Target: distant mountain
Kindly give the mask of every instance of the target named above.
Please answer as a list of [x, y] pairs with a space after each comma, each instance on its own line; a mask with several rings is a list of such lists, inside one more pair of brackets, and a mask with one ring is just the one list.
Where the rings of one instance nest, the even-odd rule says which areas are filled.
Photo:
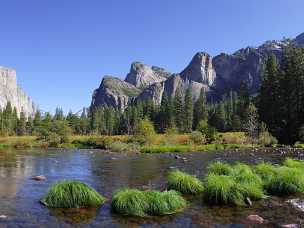
[[178, 90], [183, 96], [188, 88], [191, 88], [194, 102], [197, 100], [203, 90], [209, 99], [218, 100], [225, 94], [230, 91], [234, 91], [238, 90], [241, 82], [243, 81], [247, 82], [251, 94], [257, 93], [261, 84], [261, 77], [263, 64], [268, 55], [274, 54], [277, 58], [282, 59], [283, 49], [289, 42], [293, 42], [298, 45], [304, 45], [304, 32], [291, 41], [267, 41], [259, 47], [248, 47], [241, 49], [230, 55], [223, 53], [212, 58], [208, 53], [202, 52], [197, 53], [186, 68], [181, 72], [176, 74], [172, 74], [160, 67], [151, 67], [142, 63], [136, 62], [131, 65], [131, 68], [124, 81], [118, 78], [110, 77], [104, 77], [100, 86], [93, 94], [92, 107], [107, 106], [117, 107], [123, 110], [130, 104], [135, 101], [142, 100], [153, 100], [155, 104], [160, 104], [164, 93], [173, 97]]
[[12, 69], [5, 67], [0, 66], [0, 108], [3, 110], [6, 106], [8, 102], [11, 102], [13, 108], [15, 107], [17, 110], [18, 115], [22, 110], [24, 112], [26, 116], [33, 116], [37, 109], [31, 98], [27, 96], [25, 92], [17, 85], [17, 81], [16, 72], [14, 69]]

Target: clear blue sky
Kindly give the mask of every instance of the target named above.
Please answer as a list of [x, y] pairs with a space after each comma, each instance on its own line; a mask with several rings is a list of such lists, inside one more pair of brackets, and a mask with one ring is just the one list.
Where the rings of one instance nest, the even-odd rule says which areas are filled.
[[0, 65], [16, 68], [19, 83], [24, 89], [36, 102], [42, 110], [53, 111], [57, 106], [62, 108], [66, 111], [71, 110], [76, 111], [90, 104], [92, 92], [100, 83], [103, 75], [108, 74], [124, 78], [129, 70], [131, 62], [138, 61], [167, 68], [170, 72], [180, 72], [188, 63], [194, 54], [199, 51], [206, 51], [213, 55], [223, 52], [231, 53], [242, 47], [259, 45], [266, 40], [293, 37], [304, 31], [304, 0], [255, 0], [249, 1], [239, 0], [64, 0], [1, 0], [0, 5]]

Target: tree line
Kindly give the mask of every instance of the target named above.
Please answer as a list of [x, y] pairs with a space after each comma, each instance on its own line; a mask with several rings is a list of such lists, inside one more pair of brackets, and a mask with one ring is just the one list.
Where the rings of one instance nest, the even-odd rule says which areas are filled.
[[9, 101], [5, 108], [0, 111], [0, 135], [39, 135], [47, 138], [53, 134], [62, 135], [70, 134], [83, 135], [102, 135], [135, 134], [140, 120], [146, 119], [152, 122], [156, 132], [163, 133], [172, 130], [182, 133], [189, 133], [197, 130], [204, 131], [246, 131], [253, 136], [261, 129], [267, 130], [278, 139], [280, 143], [289, 144], [304, 140], [304, 49], [289, 44], [285, 49], [282, 59], [278, 59], [273, 55], [268, 57], [265, 63], [262, 78], [262, 83], [259, 95], [255, 97], [249, 95], [248, 88], [246, 81], [241, 83], [238, 91], [232, 91], [225, 95], [220, 102], [213, 103], [207, 102], [204, 90], [202, 90], [198, 100], [194, 102], [189, 88], [184, 95], [178, 89], [174, 96], [164, 95], [160, 105], [155, 105], [152, 100], [144, 101], [139, 101], [131, 105], [123, 112], [112, 107], [104, 107], [84, 109], [80, 115], [70, 112], [65, 116], [61, 108], [57, 108], [54, 115], [46, 112], [43, 116], [39, 110], [33, 117], [26, 118], [23, 112], [18, 115], [16, 110]]

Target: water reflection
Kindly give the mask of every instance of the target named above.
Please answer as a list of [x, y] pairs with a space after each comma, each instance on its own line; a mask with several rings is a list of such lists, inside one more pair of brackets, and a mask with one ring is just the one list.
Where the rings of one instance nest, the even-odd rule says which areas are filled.
[[[193, 198], [188, 208], [182, 213], [176, 215], [145, 219], [120, 217], [111, 213], [110, 202], [113, 193], [123, 187], [135, 187], [145, 189], [149, 188], [158, 189], [164, 189], [166, 185], [166, 175], [169, 170], [178, 169], [203, 177], [207, 165], [210, 161], [225, 160], [229, 162], [235, 162], [239, 160], [250, 163], [255, 163], [263, 159], [278, 163], [281, 159], [277, 154], [258, 152], [254, 155], [246, 152], [242, 153], [193, 153], [178, 155], [184, 157], [186, 161], [171, 154], [127, 154], [103, 153], [99, 151], [75, 150], [36, 150], [22, 151], [8, 150], [0, 152], [0, 213], [8, 216], [7, 220], [0, 220], [0, 226], [19, 227], [63, 227], [87, 226], [98, 227], [134, 227], [138, 226], [149, 227], [209, 227], [227, 225], [239, 226], [243, 224], [242, 220], [250, 214], [259, 214], [269, 221], [270, 228], [279, 224], [300, 222], [304, 215], [296, 211], [285, 203], [286, 199], [274, 198], [256, 203], [251, 207], [209, 207], [203, 204], [201, 198]], [[62, 210], [50, 210], [38, 202], [46, 193], [50, 185], [61, 179], [76, 179], [86, 183], [108, 198], [107, 203], [98, 209]], [[30, 178], [37, 175], [45, 175], [48, 179], [44, 182], [36, 182]]]

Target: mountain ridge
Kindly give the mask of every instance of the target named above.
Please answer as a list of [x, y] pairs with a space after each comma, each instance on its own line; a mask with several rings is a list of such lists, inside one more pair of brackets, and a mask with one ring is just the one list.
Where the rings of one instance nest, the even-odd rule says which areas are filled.
[[[163, 68], [152, 66], [152, 67], [140, 62], [136, 62], [132, 63], [130, 70], [125, 79], [118, 79], [117, 84], [123, 84], [127, 83], [133, 86], [134, 93], [126, 99], [126, 92], [115, 89], [115, 93], [103, 83], [93, 94], [93, 101], [99, 98], [99, 102], [92, 102], [90, 107], [111, 106], [123, 110], [135, 101], [151, 100], [156, 104], [160, 104], [164, 94], [173, 97], [178, 89], [184, 95], [186, 91], [189, 87], [192, 91], [193, 101], [197, 100], [202, 91], [206, 93], [208, 100], [219, 100], [223, 95], [232, 90], [237, 91], [241, 82], [245, 81], [248, 85], [250, 93], [254, 94], [258, 92], [261, 82], [261, 76], [264, 62], [267, 57], [272, 54], [281, 60], [283, 53], [283, 49], [290, 41], [297, 45], [304, 45], [304, 32], [291, 41], [285, 40], [273, 40], [267, 41], [256, 47], [247, 47], [239, 49], [232, 54], [221, 53], [213, 57], [205, 52], [197, 52], [187, 66], [179, 73], [171, 73]], [[109, 91], [106, 93], [99, 94], [98, 91]], [[112, 98], [105, 102], [103, 97]], [[119, 101], [124, 99], [124, 103]], [[109, 102], [111, 100], [116, 102]]]

